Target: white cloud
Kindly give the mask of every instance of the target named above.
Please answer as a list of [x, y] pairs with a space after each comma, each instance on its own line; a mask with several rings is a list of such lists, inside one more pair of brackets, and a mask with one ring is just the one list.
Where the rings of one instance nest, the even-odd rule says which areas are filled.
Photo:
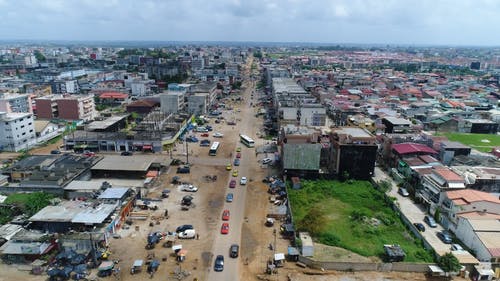
[[0, 0], [0, 37], [7, 39], [69, 39], [92, 40], [185, 40], [306, 41], [340, 43], [346, 42], [361, 43], [409, 43], [432, 44], [476, 44], [483, 45], [500, 44], [500, 38], [494, 36], [500, 23], [500, 0], [442, 0], [438, 1], [428, 0], [411, 1], [407, 0], [213, 0], [150, 0], [146, 1], [126, 0], [86, 0], [76, 1], [54, 0]]

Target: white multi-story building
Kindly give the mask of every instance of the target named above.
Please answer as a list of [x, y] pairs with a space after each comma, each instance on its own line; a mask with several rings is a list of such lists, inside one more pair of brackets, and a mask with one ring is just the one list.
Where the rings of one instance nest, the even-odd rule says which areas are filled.
[[193, 114], [202, 115], [207, 114], [210, 104], [210, 97], [209, 93], [194, 93], [188, 97], [188, 112]]
[[132, 96], [145, 96], [147, 92], [146, 82], [144, 81], [137, 81], [131, 83], [131, 90]]
[[166, 113], [176, 113], [180, 111], [184, 110], [185, 106], [186, 106], [184, 100], [185, 96], [185, 92], [181, 91], [167, 91], [169, 92], [160, 94], [161, 112]]
[[0, 112], [0, 150], [17, 152], [23, 149], [27, 149], [36, 144], [36, 136], [33, 115], [30, 113], [12, 113]]
[[26, 94], [6, 93], [0, 93], [0, 112], [15, 113], [15, 112], [24, 113], [32, 113], [32, 104], [30, 95]]

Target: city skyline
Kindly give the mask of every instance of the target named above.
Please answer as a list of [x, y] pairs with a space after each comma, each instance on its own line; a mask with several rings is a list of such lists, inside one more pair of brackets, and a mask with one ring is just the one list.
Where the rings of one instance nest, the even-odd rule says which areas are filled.
[[148, 41], [223, 41], [246, 42], [289, 42], [345, 44], [436, 45], [483, 46], [500, 46], [500, 39], [494, 37], [496, 26], [500, 26], [500, 2], [496, 1], [420, 1], [416, 4], [411, 1], [306, 1], [302, 0], [278, 1], [254, 0], [250, 1], [224, 0], [206, 2], [201, 0], [181, 1], [97, 1], [93, 0], [79, 1], [26, 1], [0, 0], [0, 18], [3, 23], [0, 27], [0, 39], [9, 40]]

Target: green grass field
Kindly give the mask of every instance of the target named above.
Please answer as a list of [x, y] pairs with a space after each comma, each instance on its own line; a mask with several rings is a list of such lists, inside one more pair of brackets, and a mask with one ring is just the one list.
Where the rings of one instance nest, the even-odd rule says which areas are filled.
[[[420, 243], [405, 227], [396, 213], [385, 203], [383, 193], [372, 187], [371, 183], [363, 181], [355, 181], [351, 183], [321, 180], [322, 181], [303, 181], [301, 190], [289, 190], [289, 196], [295, 222], [299, 229], [305, 223], [303, 219], [312, 208], [321, 209], [325, 219], [324, 226], [313, 236], [315, 240], [328, 245], [341, 247], [367, 257], [373, 256], [382, 257], [384, 244], [399, 244], [407, 254], [405, 261], [420, 262], [433, 262], [432, 255], [423, 248]], [[374, 223], [377, 220], [379, 224]]]
[[470, 147], [478, 150], [484, 152], [491, 152], [492, 148], [500, 146], [500, 135], [486, 134], [479, 134], [457, 133], [442, 133], [442, 135], [446, 136], [450, 141], [454, 141], [459, 142]]

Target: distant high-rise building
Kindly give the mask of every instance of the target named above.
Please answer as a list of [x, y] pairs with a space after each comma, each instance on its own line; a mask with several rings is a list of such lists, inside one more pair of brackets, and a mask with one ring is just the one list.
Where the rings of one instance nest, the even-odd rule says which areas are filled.
[[471, 62], [470, 67], [470, 69], [479, 70], [481, 65], [481, 63], [477, 61], [475, 62]]

